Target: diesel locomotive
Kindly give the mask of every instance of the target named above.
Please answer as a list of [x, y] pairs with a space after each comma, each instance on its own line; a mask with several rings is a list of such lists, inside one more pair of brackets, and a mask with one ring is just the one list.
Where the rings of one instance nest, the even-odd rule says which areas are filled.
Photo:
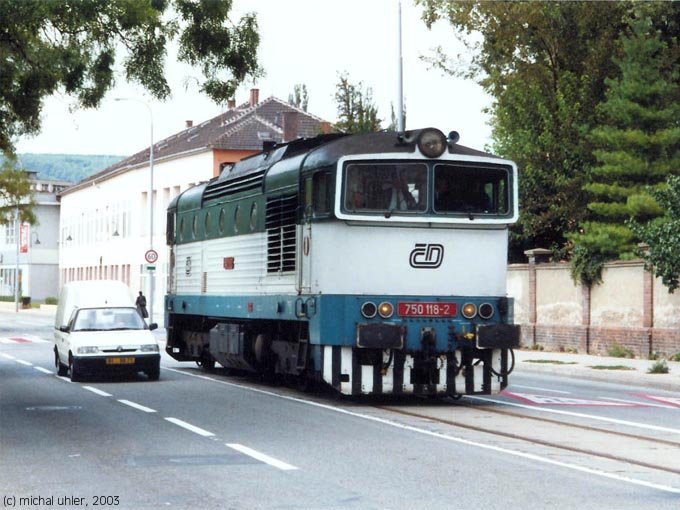
[[170, 267], [165, 309], [168, 354], [179, 361], [194, 361], [209, 369], [218, 363], [224, 367], [323, 383], [346, 395], [379, 394], [467, 395], [499, 393], [506, 385], [514, 364], [513, 348], [519, 345], [519, 327], [513, 324], [513, 302], [506, 294], [508, 227], [518, 219], [518, 174], [514, 162], [458, 144], [458, 134], [427, 128], [402, 132], [388, 131], [354, 135], [331, 134], [263, 147], [262, 151], [222, 170], [219, 176], [176, 197], [167, 210], [167, 242], [170, 248]]

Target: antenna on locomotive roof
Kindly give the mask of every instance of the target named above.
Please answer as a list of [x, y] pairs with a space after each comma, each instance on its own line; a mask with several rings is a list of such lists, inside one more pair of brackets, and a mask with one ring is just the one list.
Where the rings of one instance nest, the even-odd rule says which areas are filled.
[[403, 81], [402, 36], [401, 0], [399, 0], [398, 5], [398, 70], [397, 115], [397, 132], [404, 132], [405, 128], [405, 122], [403, 108]]

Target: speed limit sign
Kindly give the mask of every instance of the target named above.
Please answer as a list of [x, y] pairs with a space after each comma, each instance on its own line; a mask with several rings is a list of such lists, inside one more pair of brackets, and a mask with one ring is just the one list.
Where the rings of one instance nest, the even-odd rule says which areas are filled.
[[147, 263], [151, 264], [155, 263], [158, 259], [158, 254], [155, 250], [151, 249], [145, 253], [145, 259]]

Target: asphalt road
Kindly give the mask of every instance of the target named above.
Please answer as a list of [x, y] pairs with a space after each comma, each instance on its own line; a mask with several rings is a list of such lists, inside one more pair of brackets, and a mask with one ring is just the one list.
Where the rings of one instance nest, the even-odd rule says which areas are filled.
[[[429, 403], [411, 399], [379, 402], [338, 399], [326, 394], [306, 395], [285, 388], [262, 385], [255, 379], [207, 373], [164, 357], [160, 382], [148, 382], [143, 375], [130, 378], [101, 378], [76, 384], [54, 375], [49, 318], [0, 313], [0, 508], [87, 508], [298, 509], [340, 509], [565, 508], [676, 509], [680, 500], [680, 474], [612, 464], [610, 460], [560, 452], [541, 444], [517, 441], [450, 425], [433, 417], [463, 413], [459, 403]], [[588, 415], [601, 417], [600, 426], [628, 432], [637, 430], [624, 422], [659, 428], [637, 431], [669, 437], [678, 428], [680, 408], [641, 405], [667, 393], [626, 387], [517, 374], [508, 394], [468, 403], [580, 423], [594, 422]], [[537, 395], [607, 402], [606, 398], [639, 400], [639, 405], [536, 404]], [[412, 414], [393, 413], [387, 406]], [[675, 455], [679, 452], [659, 451], [660, 455]], [[551, 409], [573, 414], [551, 413]], [[23, 341], [2, 341], [14, 337]]]

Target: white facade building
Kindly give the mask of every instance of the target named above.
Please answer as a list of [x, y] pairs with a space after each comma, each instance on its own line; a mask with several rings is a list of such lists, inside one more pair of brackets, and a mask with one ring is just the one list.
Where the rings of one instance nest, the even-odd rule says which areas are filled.
[[[153, 189], [151, 201], [149, 195], [150, 173], [148, 148], [86, 179], [64, 191], [61, 196], [60, 244], [59, 263], [61, 284], [76, 280], [115, 279], [127, 283], [135, 293], [142, 291], [147, 298], [149, 310], [153, 312], [152, 322], [163, 322], [163, 302], [167, 287], [168, 251], [165, 238], [166, 208], [173, 198], [188, 188], [217, 176], [223, 167], [261, 150], [263, 142], [279, 142], [301, 137], [313, 136], [329, 130], [330, 124], [274, 97], [258, 102], [258, 89], [252, 89], [249, 103], [236, 107], [232, 104], [227, 112], [195, 126], [189, 120], [185, 130], [154, 144]], [[151, 270], [144, 256], [151, 246], [159, 254]], [[153, 208], [153, 239], [149, 239], [150, 202]], [[150, 302], [151, 292], [150, 278], [153, 278], [153, 303]]]

